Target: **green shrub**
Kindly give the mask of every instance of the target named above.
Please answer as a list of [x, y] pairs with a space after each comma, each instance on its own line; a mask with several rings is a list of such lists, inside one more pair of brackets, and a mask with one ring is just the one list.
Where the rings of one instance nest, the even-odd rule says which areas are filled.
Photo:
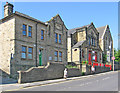
[[66, 68], [79, 68], [77, 66], [67, 65], [66, 64]]
[[83, 73], [82, 71], [82, 75], [85, 75], [84, 71]]

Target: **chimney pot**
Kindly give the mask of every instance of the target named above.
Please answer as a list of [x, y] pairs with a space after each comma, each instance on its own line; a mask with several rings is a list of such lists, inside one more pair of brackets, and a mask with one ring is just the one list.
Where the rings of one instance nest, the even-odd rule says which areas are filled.
[[15, 7], [11, 4], [7, 2], [6, 1], [6, 5], [4, 5], [4, 17], [6, 17], [12, 14], [13, 12], [13, 7]]

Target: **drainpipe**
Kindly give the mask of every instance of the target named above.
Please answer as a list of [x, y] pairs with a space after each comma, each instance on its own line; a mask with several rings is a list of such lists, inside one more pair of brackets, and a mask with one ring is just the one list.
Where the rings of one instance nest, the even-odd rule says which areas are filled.
[[66, 51], [65, 49], [66, 55], [66, 60], [68, 65], [68, 59], [67, 55], [68, 47], [67, 48], [68, 44], [67, 46], [68, 42], [67, 37], [67, 31], [66, 34]]
[[79, 47], [80, 49], [80, 54], [79, 52], [80, 60], [79, 58], [80, 65], [82, 63], [81, 60], [81, 46]]
[[70, 34], [71, 42], [71, 62], [73, 62], [72, 59], [72, 34]]
[[80, 52], [79, 53], [80, 60], [79, 58], [80, 67], [79, 68], [81, 71], [82, 73], [82, 67], [81, 56], [81, 45], [79, 48]]
[[36, 47], [36, 58], [35, 65], [37, 68], [37, 28], [38, 22], [36, 25], [36, 39], [35, 43]]

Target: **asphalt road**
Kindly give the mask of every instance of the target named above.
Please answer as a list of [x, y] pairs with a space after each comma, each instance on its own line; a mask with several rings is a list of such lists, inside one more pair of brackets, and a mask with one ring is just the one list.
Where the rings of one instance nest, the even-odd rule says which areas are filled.
[[69, 79], [64, 82], [50, 84], [38, 86], [28, 87], [23, 89], [17, 90], [20, 91], [118, 91], [118, 74], [120, 77], [120, 73], [119, 75], [118, 72], [112, 72], [112, 73], [101, 75], [94, 76], [86, 78], [74, 80], [69, 80]]

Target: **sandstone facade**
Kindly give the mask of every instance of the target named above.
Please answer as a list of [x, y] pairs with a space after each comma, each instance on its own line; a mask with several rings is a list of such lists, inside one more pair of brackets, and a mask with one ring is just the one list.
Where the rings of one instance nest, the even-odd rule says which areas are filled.
[[105, 25], [107, 26], [100, 27], [96, 29], [98, 30], [100, 35], [99, 36], [99, 44], [102, 50], [104, 56], [107, 56], [107, 60], [108, 62], [112, 62], [113, 50], [113, 41], [112, 36], [110, 30], [109, 25]]
[[87, 62], [90, 64], [91, 64], [95, 62], [101, 63], [102, 61], [102, 51], [99, 45], [99, 33], [95, 27], [93, 23], [90, 24], [82, 27], [81, 27], [73, 29], [68, 30], [68, 62], [75, 62], [77, 64], [81, 64], [81, 63], [86, 61]]
[[[63, 21], [59, 15], [57, 15], [51, 19], [52, 20], [46, 22], [42, 22], [29, 16], [19, 12], [15, 11], [15, 13], [6, 14], [8, 12], [5, 12], [5, 17], [4, 18], [0, 20], [0, 57], [0, 68], [8, 74], [14, 76], [12, 77], [17, 77], [18, 75], [17, 71], [21, 70], [24, 71], [30, 68], [30, 67], [43, 66], [47, 64], [47, 62], [56, 62], [60, 63], [67, 64], [67, 29]], [[8, 11], [6, 9], [8, 9], [10, 4], [7, 3], [5, 6], [8, 6], [4, 11]], [[56, 32], [58, 36], [56, 37], [55, 38]], [[57, 40], [58, 40], [58, 42], [54, 42]], [[57, 56], [56, 53], [55, 53], [57, 50]]]

